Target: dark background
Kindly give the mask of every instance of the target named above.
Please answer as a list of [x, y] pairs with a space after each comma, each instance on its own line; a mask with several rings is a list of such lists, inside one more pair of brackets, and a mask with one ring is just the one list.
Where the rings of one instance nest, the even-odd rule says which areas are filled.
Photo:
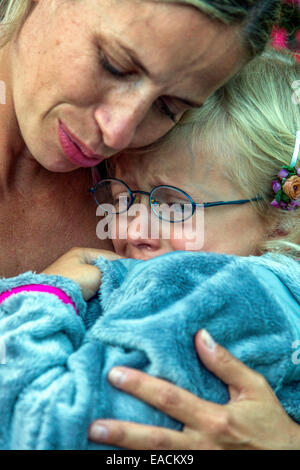
[[283, 5], [281, 19], [278, 25], [274, 28], [272, 36], [273, 47], [277, 49], [282, 47], [287, 48], [294, 52], [297, 59], [300, 63], [300, 0], [282, 0]]

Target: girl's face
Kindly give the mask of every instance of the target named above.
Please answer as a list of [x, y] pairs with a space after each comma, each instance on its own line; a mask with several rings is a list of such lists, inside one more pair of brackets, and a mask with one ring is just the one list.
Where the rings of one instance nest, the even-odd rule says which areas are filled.
[[[146, 260], [168, 252], [179, 250], [202, 251], [247, 256], [251, 254], [258, 254], [258, 246], [266, 236], [266, 230], [260, 217], [250, 203], [242, 205], [216, 206], [203, 209], [192, 217], [186, 229], [181, 223], [170, 224], [166, 222], [162, 223], [170, 225], [170, 232], [162, 232], [167, 228], [162, 225], [158, 236], [154, 237], [150, 219], [155, 216], [149, 207], [148, 197], [143, 195], [138, 200], [146, 205], [148, 210], [147, 217], [138, 212], [127, 219], [127, 238], [116, 238], [113, 242], [115, 250], [119, 255], [131, 258]], [[221, 161], [199, 151], [196, 156], [186, 145], [177, 144], [163, 151], [157, 151], [142, 155], [124, 155], [119, 158], [116, 173], [116, 177], [126, 182], [131, 190], [139, 190], [149, 192], [154, 186], [166, 184], [180, 188], [190, 195], [196, 203], [237, 200], [246, 198], [224, 175]], [[125, 223], [120, 216], [116, 216], [114, 231], [118, 236], [124, 228], [120, 225]], [[167, 238], [162, 238], [167, 234]]]
[[33, 0], [33, 8], [17, 38], [5, 47], [6, 67], [2, 67], [1, 77], [12, 84], [8, 88], [9, 98], [14, 105], [21, 136], [33, 157], [42, 165], [51, 171], [66, 172], [76, 168], [93, 166], [123, 149], [145, 146], [165, 134], [188, 108], [201, 105], [206, 98], [238, 71], [245, 61], [244, 54], [236, 28], [212, 20], [192, 7], [175, 4], [143, 1], [125, 0], [114, 1], [110, 0]]

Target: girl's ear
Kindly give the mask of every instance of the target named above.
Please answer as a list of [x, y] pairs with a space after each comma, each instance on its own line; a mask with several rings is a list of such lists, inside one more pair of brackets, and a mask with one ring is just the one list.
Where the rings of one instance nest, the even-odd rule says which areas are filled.
[[289, 230], [284, 228], [284, 227], [281, 222], [275, 221], [274, 222], [268, 229], [268, 234], [267, 239], [270, 240], [276, 239], [279, 238], [284, 238], [288, 236], [289, 234]]
[[286, 230], [285, 230], [281, 227], [282, 228], [278, 228], [270, 234], [270, 238], [279, 238], [288, 236], [289, 232]]

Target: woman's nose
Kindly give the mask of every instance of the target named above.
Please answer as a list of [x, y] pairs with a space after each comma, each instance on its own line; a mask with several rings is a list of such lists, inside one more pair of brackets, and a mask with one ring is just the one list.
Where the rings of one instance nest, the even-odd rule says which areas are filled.
[[105, 146], [118, 151], [128, 148], [136, 134], [138, 128], [145, 118], [152, 104], [153, 98], [150, 93], [146, 94], [135, 93], [118, 99], [118, 96], [109, 97], [106, 102], [99, 105], [95, 113], [95, 118], [99, 126], [99, 128]]

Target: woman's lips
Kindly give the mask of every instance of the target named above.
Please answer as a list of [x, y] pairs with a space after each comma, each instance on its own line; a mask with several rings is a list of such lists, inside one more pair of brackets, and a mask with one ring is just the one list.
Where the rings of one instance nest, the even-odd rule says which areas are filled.
[[61, 122], [59, 122], [58, 130], [58, 134], [61, 146], [65, 155], [71, 162], [77, 166], [84, 167], [91, 167], [95, 166], [103, 161], [107, 157], [98, 155], [91, 157], [86, 155], [87, 152], [92, 153], [89, 151], [85, 151], [85, 153], [81, 149], [79, 143], [74, 142], [68, 132], [65, 128]]

